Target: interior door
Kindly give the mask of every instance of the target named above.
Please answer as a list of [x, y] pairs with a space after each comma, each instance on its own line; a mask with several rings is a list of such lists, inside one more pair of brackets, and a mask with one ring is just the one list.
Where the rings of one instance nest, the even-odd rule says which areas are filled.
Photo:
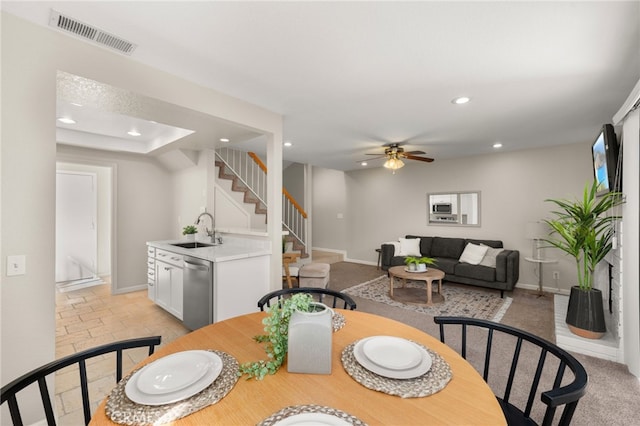
[[97, 253], [96, 206], [97, 202], [95, 185], [96, 179], [96, 174], [79, 172], [63, 171], [57, 171], [56, 176], [56, 282], [71, 281], [94, 277], [96, 273]]

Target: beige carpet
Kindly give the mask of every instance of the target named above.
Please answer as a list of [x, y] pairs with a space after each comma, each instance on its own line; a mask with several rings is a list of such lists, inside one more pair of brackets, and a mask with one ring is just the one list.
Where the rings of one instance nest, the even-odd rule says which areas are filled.
[[[432, 306], [423, 306], [405, 303], [392, 299], [389, 295], [389, 278], [384, 275], [371, 280], [348, 288], [342, 291], [350, 295], [432, 316], [444, 315], [449, 316], [461, 316], [495, 321], [499, 322], [502, 318], [511, 304], [513, 298], [507, 297], [501, 298], [498, 292], [489, 292], [477, 290], [469, 286], [456, 286], [444, 284], [442, 289], [445, 302], [436, 303]], [[406, 287], [410, 289], [419, 289], [418, 294], [424, 294], [426, 300], [426, 284], [421, 281], [407, 281]], [[400, 293], [401, 289], [397, 289], [394, 293]], [[396, 288], [398, 284], [396, 279]]]
[[[603, 425], [612, 426], [624, 426], [638, 423], [638, 401], [640, 401], [640, 380], [629, 373], [625, 365], [579, 354], [573, 354], [584, 366], [589, 376], [589, 384], [586, 395], [579, 402], [572, 424], [579, 426]], [[551, 294], [539, 298], [536, 292], [517, 288], [513, 291], [504, 294], [513, 298], [513, 302], [502, 319], [502, 323], [526, 330], [551, 341], [555, 341], [553, 303]], [[397, 320], [417, 328], [438, 338], [440, 333], [431, 316], [355, 296], [358, 310], [383, 316]], [[374, 266], [343, 262], [331, 264], [331, 277], [329, 287], [339, 291], [376, 278], [385, 273]], [[513, 348], [508, 345], [495, 348], [492, 358], [496, 366], [508, 366], [513, 354]], [[471, 346], [483, 345], [484, 336], [469, 335]], [[518, 386], [512, 390], [515, 398], [521, 399], [526, 392], [526, 386]], [[528, 354], [522, 357], [521, 361], [535, 367], [535, 357]], [[490, 385], [497, 394], [503, 392], [504, 388], [490, 379]], [[460, 334], [447, 332], [447, 341], [453, 343]], [[541, 407], [541, 402], [537, 398], [535, 412], [539, 414]], [[494, 293], [496, 291], [463, 286], [469, 288]], [[492, 374], [493, 379], [499, 377]], [[540, 423], [542, 418], [536, 417]]]

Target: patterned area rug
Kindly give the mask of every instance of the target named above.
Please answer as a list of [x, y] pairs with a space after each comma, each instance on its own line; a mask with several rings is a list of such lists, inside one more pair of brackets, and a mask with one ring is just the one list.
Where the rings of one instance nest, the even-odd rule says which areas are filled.
[[[501, 298], [498, 292], [487, 292], [464, 286], [454, 286], [443, 283], [443, 293], [445, 301], [431, 307], [408, 304], [396, 301], [389, 297], [389, 278], [385, 275], [367, 282], [345, 289], [344, 293], [381, 303], [434, 316], [442, 315], [447, 316], [462, 316], [490, 320], [499, 322], [513, 301], [510, 297]], [[422, 281], [407, 281], [406, 287], [425, 289], [426, 283]], [[396, 287], [400, 282], [396, 280]]]

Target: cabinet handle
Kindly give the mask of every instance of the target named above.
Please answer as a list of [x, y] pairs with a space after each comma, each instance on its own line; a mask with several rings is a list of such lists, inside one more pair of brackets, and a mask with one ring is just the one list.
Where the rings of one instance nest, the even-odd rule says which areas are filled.
[[165, 257], [168, 255], [164, 253], [158, 253], [158, 256]]
[[150, 282], [147, 284], [150, 286], [154, 286], [154, 284]]
[[182, 259], [178, 257], [171, 257], [172, 260], [176, 261], [180, 261]]
[[166, 271], [168, 271], [174, 268], [169, 267], [164, 267], [165, 272]]

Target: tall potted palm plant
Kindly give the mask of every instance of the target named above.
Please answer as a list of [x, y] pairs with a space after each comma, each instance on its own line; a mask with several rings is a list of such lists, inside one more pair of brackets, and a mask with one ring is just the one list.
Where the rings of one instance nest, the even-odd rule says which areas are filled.
[[559, 209], [551, 212], [556, 218], [544, 221], [550, 226], [552, 232], [546, 242], [572, 256], [576, 261], [578, 285], [571, 288], [566, 322], [570, 330], [576, 335], [593, 339], [602, 337], [606, 331], [602, 295], [601, 291], [593, 288], [593, 277], [596, 266], [612, 250], [612, 239], [614, 235], [614, 222], [620, 217], [608, 213], [611, 209], [623, 203], [622, 193], [613, 191], [597, 197], [598, 186], [596, 181], [591, 186], [585, 184], [582, 200], [548, 199], [544, 201], [554, 203]]

